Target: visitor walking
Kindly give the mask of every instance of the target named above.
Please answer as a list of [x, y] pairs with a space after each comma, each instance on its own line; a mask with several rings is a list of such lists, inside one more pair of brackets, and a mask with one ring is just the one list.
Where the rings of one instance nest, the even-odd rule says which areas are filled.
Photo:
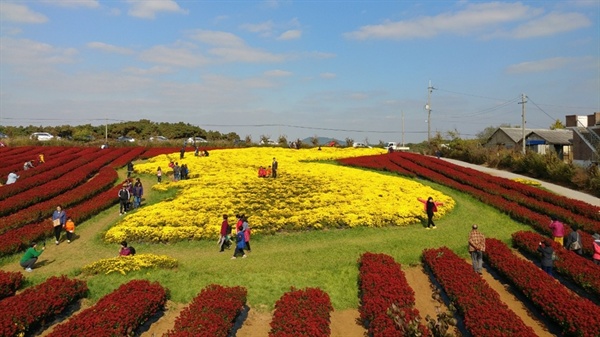
[[137, 208], [140, 207], [143, 194], [143, 187], [139, 178], [138, 177], [132, 189], [133, 199], [133, 208]]
[[67, 239], [67, 243], [70, 243], [74, 236], [75, 224], [71, 217], [69, 217], [66, 222], [64, 228], [66, 232]]
[[428, 197], [427, 201], [420, 198], [416, 199], [424, 204], [424, 209], [427, 215], [428, 219], [427, 225], [426, 229], [435, 229], [437, 228], [433, 221], [433, 219], [434, 213], [438, 211], [437, 207], [443, 205], [443, 203], [439, 202], [435, 202], [432, 197]]
[[242, 231], [244, 235], [245, 248], [250, 252], [251, 251], [250, 244], [250, 227], [246, 216], [244, 214], [242, 217]]
[[20, 266], [24, 268], [26, 272], [31, 272], [35, 263], [37, 262], [38, 258], [42, 253], [45, 249], [45, 245], [44, 248], [43, 246], [41, 252], [36, 249], [37, 245], [36, 242], [32, 242], [29, 248], [28, 248], [23, 256], [20, 261]]
[[567, 249], [572, 251], [579, 255], [583, 255], [582, 247], [581, 236], [577, 229], [579, 229], [577, 225], [572, 225], [571, 227], [572, 231], [567, 235], [566, 239], [565, 246]]
[[472, 259], [472, 265], [475, 272], [481, 275], [482, 273], [482, 263], [483, 253], [485, 250], [485, 238], [483, 234], [478, 230], [478, 225], [472, 224], [472, 229], [469, 235], [468, 243], [469, 245], [468, 249]]
[[55, 239], [55, 244], [58, 245], [60, 241], [60, 237], [62, 230], [65, 225], [67, 218], [66, 213], [62, 208], [60, 205], [58, 205], [52, 215], [53, 226]]
[[554, 251], [551, 245], [551, 241], [547, 240], [543, 240], [545, 241], [539, 243], [537, 250], [542, 254], [541, 261], [541, 267], [548, 275], [553, 276], [553, 259]]
[[549, 227], [551, 230], [553, 235], [554, 241], [558, 243], [562, 246], [564, 246], [563, 238], [564, 236], [564, 224], [558, 220], [557, 216], [552, 216], [551, 219], [551, 223], [550, 221]]
[[233, 255], [231, 259], [236, 259], [237, 255], [241, 254], [243, 259], [247, 257], [245, 253], [244, 254], [244, 249], [245, 245], [244, 236], [243, 232], [238, 232], [236, 235], [236, 248]]
[[127, 164], [127, 178], [130, 178], [134, 170], [134, 166], [132, 162], [130, 160]]
[[227, 214], [223, 214], [222, 219], [223, 219], [220, 232], [220, 237], [219, 242], [220, 252], [223, 252], [225, 248], [229, 249], [231, 244], [230, 240], [229, 239], [229, 235], [231, 232], [231, 227], [228, 223], [228, 216]]
[[130, 197], [130, 194], [127, 188], [127, 184], [123, 184], [121, 189], [119, 190], [118, 195], [120, 206], [120, 210], [119, 215], [127, 214], [126, 213], [127, 209], [127, 205], [129, 201]]

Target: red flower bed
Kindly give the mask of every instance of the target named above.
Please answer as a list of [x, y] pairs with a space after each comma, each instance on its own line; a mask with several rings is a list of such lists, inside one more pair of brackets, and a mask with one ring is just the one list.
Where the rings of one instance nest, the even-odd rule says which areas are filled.
[[[50, 218], [42, 221], [15, 229], [9, 231], [0, 235], [0, 242], [3, 242], [0, 246], [0, 256], [15, 253], [23, 250], [28, 247], [30, 241], [37, 241], [51, 236], [53, 232], [53, 226]], [[84, 193], [80, 193], [82, 197], [86, 198], [85, 201], [67, 209], [68, 214], [72, 217], [76, 224], [78, 224], [86, 220], [119, 202], [116, 197], [120, 186], [116, 186], [91, 198]], [[103, 171], [112, 172], [116, 181], [117, 175], [115, 171], [106, 167]], [[95, 187], [100, 189], [101, 185]]]
[[20, 177], [15, 184], [3, 186], [3, 192], [0, 201], [18, 194], [35, 188], [52, 180], [61, 178], [64, 174], [86, 163], [82, 158], [92, 154], [93, 150], [89, 149], [82, 151], [78, 148], [66, 150], [62, 149], [59, 155], [43, 164], [38, 164], [35, 168], [24, 171], [22, 169], [23, 163], [20, 163], [20, 168], [15, 171]]
[[21, 285], [23, 280], [23, 274], [20, 272], [7, 272], [0, 270], [0, 300], [6, 297], [13, 296], [16, 292], [17, 288], [18, 290]]
[[[423, 261], [429, 267], [440, 284], [463, 316], [466, 329], [474, 336], [490, 337], [497, 336], [536, 336], [533, 330], [527, 326], [523, 322], [506, 304], [502, 302], [498, 294], [477, 274], [473, 270], [471, 266], [447, 247], [443, 247], [436, 249], [427, 249], [423, 251]], [[487, 250], [492, 248], [486, 247]]]
[[46, 156], [45, 159], [48, 164], [48, 158], [52, 158], [58, 154], [62, 155], [65, 150], [71, 148], [61, 147], [49, 147], [45, 148], [37, 147], [18, 147], [24, 151], [19, 152], [15, 151], [12, 153], [2, 154], [3, 164], [0, 170], [0, 175], [3, 179], [3, 184], [9, 172], [19, 172], [20, 177], [25, 178], [30, 175], [29, 171], [23, 171], [23, 164], [27, 161], [32, 161], [37, 168], [38, 165], [38, 155], [43, 152]]
[[509, 279], [511, 283], [525, 295], [536, 306], [541, 309], [544, 315], [562, 327], [564, 336], [598, 337], [600, 330], [600, 321], [595, 313], [600, 312], [600, 307], [590, 301], [575, 294], [530, 262], [515, 256], [507, 246], [498, 239], [486, 239], [486, 251], [484, 255], [488, 263]]
[[[382, 336], [401, 336], [401, 331], [392, 318], [388, 314], [388, 309], [394, 304], [399, 307], [404, 314], [404, 321], [409, 322], [420, 319], [418, 310], [414, 308], [415, 302], [414, 292], [408, 283], [400, 264], [396, 263], [394, 259], [388, 255], [371, 253], [367, 252], [362, 255], [359, 260], [359, 290], [361, 303], [359, 310], [362, 323], [367, 327], [370, 334], [375, 337]], [[429, 336], [430, 332], [425, 326], [419, 324], [419, 330], [423, 336]]]
[[247, 291], [244, 287], [226, 287], [212, 284], [206, 287], [194, 298], [191, 304], [182, 310], [180, 314], [176, 319], [174, 328], [162, 336], [175, 337], [191, 337], [200, 336], [223, 337], [228, 336], [234, 325], [235, 320], [242, 311], [246, 305]]
[[317, 288], [296, 289], [292, 288], [290, 292], [283, 294], [281, 298], [276, 302], [272, 320], [270, 325], [271, 329], [269, 333], [269, 337], [293, 337], [297, 336], [318, 337], [325, 337], [330, 336], [330, 315], [333, 309], [330, 299], [327, 293]]
[[[564, 276], [570, 279], [584, 289], [600, 297], [600, 268], [596, 265], [592, 261], [578, 255], [571, 251], [565, 249], [559, 244], [552, 241], [552, 246], [559, 259], [554, 262], [554, 269]], [[538, 243], [546, 239], [537, 233], [524, 231], [520, 231], [512, 234], [513, 243], [520, 249], [530, 254], [539, 255], [537, 251]]]
[[120, 336], [129, 336], [150, 317], [163, 309], [167, 299], [167, 292], [160, 284], [142, 280], [133, 280], [121, 286], [116, 290], [100, 299], [95, 305], [84, 310], [71, 318], [66, 322], [55, 327], [53, 331], [47, 336], [56, 337], [64, 337], [71, 336], [75, 337]]
[[350, 158], [338, 159], [338, 163], [339, 162], [345, 165], [357, 167], [362, 167], [392, 172], [402, 175], [410, 177], [415, 177], [415, 174], [399, 166], [394, 163], [385, 155], [369, 155], [371, 156], [352, 157]]
[[88, 290], [85, 281], [70, 279], [65, 276], [59, 277], [50, 277], [43, 283], [26, 289], [17, 295], [6, 298], [0, 301], [0, 336], [16, 336], [22, 333], [30, 332], [38, 326], [44, 321], [51, 318], [60, 313], [70, 304], [82, 297], [84, 297]]

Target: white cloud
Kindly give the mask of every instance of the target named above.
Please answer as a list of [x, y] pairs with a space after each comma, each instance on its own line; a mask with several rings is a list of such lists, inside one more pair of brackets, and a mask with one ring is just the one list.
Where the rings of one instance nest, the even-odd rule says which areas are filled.
[[302, 31], [300, 30], [288, 30], [280, 35], [278, 38], [278, 40], [291, 40], [300, 38], [302, 34]]
[[144, 51], [140, 55], [140, 59], [147, 62], [164, 64], [181, 67], [196, 67], [205, 65], [209, 63], [208, 59], [202, 55], [193, 53], [189, 48], [183, 47], [170, 47], [159, 45]]
[[553, 71], [567, 67], [586, 68], [593, 68], [594, 64], [598, 65], [598, 59], [590, 57], [556, 57], [539, 60], [524, 62], [508, 66], [505, 71], [510, 74], [518, 74]]
[[361, 27], [356, 31], [344, 34], [348, 38], [361, 40], [372, 39], [397, 39], [430, 38], [442, 34], [472, 35], [500, 25], [526, 19], [540, 12], [520, 3], [494, 3], [469, 4], [462, 11], [444, 13], [434, 16], [423, 16], [415, 19], [395, 22], [390, 21], [377, 25], [369, 25]]
[[329, 72], [325, 72], [320, 74], [319, 77], [325, 79], [333, 79], [337, 77], [338, 76], [334, 73]]
[[31, 11], [27, 6], [21, 5], [14, 3], [7, 2], [3, 2], [0, 6], [0, 20], [4, 21], [20, 23], [37, 24], [48, 22], [48, 18], [42, 14]]
[[72, 48], [58, 48], [48, 44], [26, 39], [16, 39], [5, 37], [0, 38], [0, 53], [2, 56], [2, 63], [13, 65], [17, 67], [31, 69], [50, 65], [71, 63], [74, 62], [74, 58], [78, 53], [76, 49]]
[[91, 43], [87, 43], [87, 47], [93, 49], [101, 50], [101, 51], [109, 53], [113, 53], [127, 55], [133, 54], [133, 51], [130, 49], [116, 46], [100, 42], [89, 42]]
[[43, 0], [44, 3], [64, 7], [77, 7], [98, 8], [99, 4], [98, 0]]
[[244, 24], [240, 26], [243, 29], [253, 33], [259, 33], [263, 34], [267, 33], [270, 34], [273, 29], [273, 22], [271, 21], [266, 21], [261, 23], [253, 24]]
[[264, 72], [264, 75], [268, 77], [287, 77], [292, 75], [292, 73], [291, 72], [277, 69], [276, 70], [272, 70]]
[[157, 13], [162, 12], [170, 12], [177, 13], [186, 14], [189, 12], [187, 10], [183, 10], [175, 1], [171, 0], [157, 0], [147, 1], [131, 0], [127, 0], [127, 3], [132, 4], [128, 14], [135, 17], [147, 19], [154, 19]]
[[172, 69], [170, 67], [162, 66], [156, 66], [146, 69], [145, 69], [134, 67], [129, 67], [124, 69], [124, 72], [127, 73], [134, 75], [143, 76], [151, 75], [162, 74], [172, 73]]
[[273, 54], [265, 51], [248, 47], [244, 47], [242, 48], [214, 48], [208, 51], [209, 53], [219, 58], [219, 61], [230, 62], [237, 62], [256, 63], [263, 62], [267, 63], [274, 62], [282, 62], [286, 58], [282, 55]]
[[240, 46], [244, 46], [245, 44], [244, 40], [235, 35], [231, 33], [220, 31], [196, 30], [191, 34], [191, 38], [204, 43], [212, 45], [221, 46], [228, 46], [233, 47]]
[[512, 35], [517, 38], [527, 38], [543, 36], [548, 36], [581, 28], [590, 26], [592, 23], [586, 16], [579, 13], [558, 13], [554, 12], [539, 18], [528, 22], [516, 28]]

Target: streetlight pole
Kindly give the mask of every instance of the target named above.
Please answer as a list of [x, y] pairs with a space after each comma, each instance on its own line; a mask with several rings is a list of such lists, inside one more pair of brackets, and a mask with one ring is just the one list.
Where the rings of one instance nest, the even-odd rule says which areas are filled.
[[431, 84], [431, 79], [429, 82], [428, 90], [427, 103], [425, 107], [428, 113], [427, 124], [428, 122], [428, 136], [427, 141], [428, 139], [428, 145], [432, 144], [431, 143], [431, 106], [430, 104], [431, 94], [434, 88]]
[[525, 109], [525, 103], [527, 103], [526, 99], [527, 95], [523, 94], [521, 96], [521, 102], [517, 103], [522, 105], [522, 151], [525, 156], [526, 152], [526, 147], [525, 130], [526, 126]]

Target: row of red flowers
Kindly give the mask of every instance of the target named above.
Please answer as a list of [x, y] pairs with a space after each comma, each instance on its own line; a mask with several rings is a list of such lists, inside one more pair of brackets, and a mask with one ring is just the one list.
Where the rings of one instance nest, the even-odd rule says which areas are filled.
[[6, 297], [13, 296], [20, 287], [23, 281], [23, 274], [20, 272], [8, 272], [0, 270], [0, 300]]
[[598, 337], [600, 330], [600, 321], [595, 313], [600, 312], [600, 307], [596, 305], [586, 298], [582, 298], [569, 290], [553, 278], [531, 263], [514, 255], [508, 246], [495, 238], [486, 239], [486, 250], [484, 256], [491, 266], [500, 272], [536, 306], [541, 309], [544, 315], [562, 327], [564, 336]]
[[[47, 219], [42, 221], [11, 230], [1, 235], [0, 240], [3, 244], [0, 247], [0, 256], [11, 254], [24, 250], [33, 241], [41, 240], [52, 235], [52, 230], [53, 226], [51, 220]], [[86, 196], [85, 190], [78, 193], [84, 201], [68, 209], [67, 211], [77, 225], [78, 224], [96, 215], [102, 211], [116, 204], [118, 201], [116, 197], [120, 188], [119, 186], [115, 186], [101, 193], [91, 197], [92, 193]], [[117, 174], [113, 169], [105, 168], [100, 171], [112, 175], [112, 181], [116, 180]], [[100, 184], [95, 188], [101, 188], [104, 184]], [[100, 175], [93, 180], [100, 179]]]
[[42, 322], [53, 317], [62, 312], [71, 304], [80, 298], [84, 297], [88, 290], [85, 282], [80, 280], [70, 279], [65, 276], [59, 277], [50, 277], [44, 282], [36, 286], [29, 287], [22, 292], [14, 296], [8, 297], [0, 301], [0, 336], [15, 336], [21, 333], [33, 332]]
[[331, 332], [330, 325], [330, 315], [333, 309], [329, 296], [327, 293], [318, 288], [295, 289], [293, 288], [288, 292], [284, 293], [280, 299], [275, 304], [275, 309], [271, 323], [270, 337], [293, 337], [297, 336], [318, 337], [325, 337], [329, 336]]
[[[58, 180], [54, 175], [48, 176], [47, 172], [38, 174], [35, 178], [44, 179], [45, 183], [34, 188], [29, 189], [7, 199], [0, 201], [0, 216], [16, 212], [29, 206], [50, 199], [78, 186], [82, 184], [95, 174], [106, 165], [126, 154], [121, 151], [110, 151], [99, 157], [80, 157], [79, 159], [66, 164], [60, 167], [61, 175]], [[0, 232], [9, 228], [1, 227]], [[85, 165], [91, 158], [93, 160]], [[39, 192], [44, 190], [44, 194]], [[60, 170], [58, 168], [52, 171]]]
[[471, 266], [447, 247], [424, 250], [422, 256], [424, 262], [431, 270], [436, 279], [463, 316], [465, 328], [474, 336], [490, 337], [499, 336], [536, 336], [535, 332], [520, 319], [506, 304], [502, 302], [497, 292], [492, 289], [479, 275], [474, 272]]
[[388, 156], [376, 155], [372, 155], [368, 156], [364, 156], [340, 159], [337, 161], [348, 166], [369, 168], [382, 170], [396, 173], [402, 175], [410, 177], [415, 177], [415, 174], [401, 167], [390, 161]]
[[240, 287], [226, 287], [219, 285], [212, 284], [203, 289], [192, 301], [186, 308], [184, 308], [176, 319], [174, 328], [165, 334], [166, 337], [190, 337], [201, 336], [224, 337], [229, 336], [236, 319], [245, 308], [247, 297], [247, 292], [246, 288]]
[[[555, 252], [559, 259], [554, 262], [554, 268], [561, 274], [567, 277], [584, 289], [600, 297], [600, 269], [593, 262], [578, 255], [572, 251], [566, 250], [559, 244], [553, 241], [550, 241]], [[538, 254], [537, 250], [539, 242], [547, 239], [536, 233], [525, 231], [520, 231], [512, 234], [513, 244], [522, 250], [530, 254]]]
[[[525, 193], [524, 185], [504, 178], [492, 176], [473, 169], [462, 167], [448, 162], [414, 154], [407, 153], [399, 155], [408, 160], [414, 160], [419, 159], [418, 164], [424, 167], [444, 175], [464, 184], [469, 185], [494, 195], [501, 196], [506, 199], [528, 208], [533, 211], [551, 216], [555, 216], [569, 223], [577, 224], [590, 233], [600, 232], [600, 221], [595, 219], [600, 218], [600, 207], [593, 206], [580, 201], [576, 203], [583, 209], [587, 210], [583, 216], [570, 208], [565, 208], [560, 204], [558, 205], [553, 201], [559, 197], [543, 200], [542, 195], [534, 194], [530, 188], [528, 189], [529, 193]], [[544, 195], [548, 193], [544, 191]]]
[[[400, 265], [389, 255], [366, 252], [359, 259], [359, 289], [360, 303], [359, 312], [362, 323], [367, 327], [370, 334], [375, 337], [380, 336], [402, 336], [400, 328], [388, 312], [393, 303], [402, 310], [404, 322], [421, 321], [419, 313], [415, 307], [415, 296], [414, 292], [408, 283]], [[426, 327], [419, 323], [418, 329], [422, 336], [429, 336], [430, 332]]]
[[[32, 174], [28, 171], [23, 171], [23, 166], [26, 161], [32, 161], [35, 165], [39, 164], [39, 159], [38, 155], [42, 152], [40, 147], [20, 147], [16, 148], [8, 148], [16, 151], [4, 151], [0, 152], [0, 155], [3, 159], [3, 164], [1, 169], [0, 167], [0, 177], [2, 177], [3, 184], [9, 172], [19, 172], [20, 177], [25, 178]], [[45, 149], [43, 153], [51, 158], [56, 155], [65, 151], [65, 148], [61, 147], [54, 147]], [[18, 152], [17, 149], [23, 150]]]
[[[4, 200], [18, 194], [35, 188], [52, 180], [61, 178], [66, 173], [86, 163], [83, 158], [94, 152], [90, 149], [84, 150], [66, 148], [59, 153], [55, 153], [55, 157], [43, 164], [37, 164], [35, 168], [24, 171], [10, 170], [19, 174], [19, 179], [13, 184], [3, 186], [3, 192], [0, 200]], [[20, 166], [24, 165], [21, 162]]]
[[167, 291], [159, 283], [142, 280], [132, 280], [102, 298], [94, 305], [71, 317], [67, 322], [57, 325], [48, 337], [66, 337], [71, 336], [75, 337], [120, 336], [130, 336], [150, 317], [163, 310], [167, 299]]
[[[522, 196], [523, 201], [523, 205], [506, 199], [501, 195], [489, 193], [498, 187], [493, 184], [488, 184], [483, 188], [476, 188], [468, 184], [463, 183], [456, 177], [461, 177], [461, 180], [477, 180], [471, 176], [487, 177], [490, 175], [475, 170], [471, 175], [466, 175], [450, 169], [459, 166], [435, 159], [430, 157], [404, 153], [393, 153], [388, 155], [380, 156], [387, 158], [393, 163], [402, 168], [410, 171], [417, 175], [466, 193], [470, 194], [479, 200], [485, 203], [493, 206], [506, 213], [517, 220], [534, 226], [537, 230], [547, 234], [551, 234], [548, 227], [549, 219], [547, 214], [531, 210], [525, 206], [530, 202], [535, 203], [536, 201], [529, 197]], [[583, 232], [581, 234], [584, 252], [591, 255], [592, 249], [592, 238], [590, 234]], [[557, 207], [554, 207], [554, 214], [561, 214]], [[438, 166], [437, 171], [427, 168]], [[441, 167], [441, 162], [444, 162], [445, 167]]]

